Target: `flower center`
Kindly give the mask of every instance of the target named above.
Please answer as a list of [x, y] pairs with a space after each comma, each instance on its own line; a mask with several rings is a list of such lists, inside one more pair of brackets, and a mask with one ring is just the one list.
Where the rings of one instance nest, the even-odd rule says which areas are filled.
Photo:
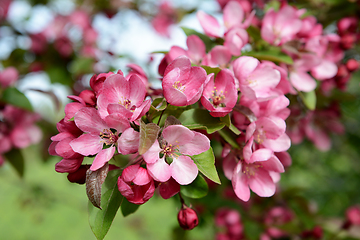
[[166, 145], [163, 147], [163, 151], [164, 155], [171, 157], [173, 157], [174, 154], [176, 154], [177, 156], [178, 150], [177, 148], [180, 146], [176, 145], [175, 146], [171, 144], [168, 145]]
[[174, 88], [180, 90], [178, 91], [184, 92], [185, 88], [185, 86], [181, 85], [183, 84], [179, 82], [181, 81], [177, 81], [175, 82], [174, 82], [173, 86]]
[[261, 144], [263, 143], [266, 138], [266, 132], [261, 128], [259, 129], [257, 129], [254, 133], [254, 139], [256, 143]]
[[257, 162], [258, 163], [254, 163], [250, 164], [244, 163], [242, 164], [243, 168], [242, 170], [243, 174], [244, 174], [249, 178], [254, 177], [256, 174], [256, 172], [258, 168], [262, 168], [263, 167], [262, 164]]
[[212, 102], [212, 104], [216, 107], [221, 106], [219, 107], [224, 107], [226, 106], [222, 101], [226, 98], [223, 92], [224, 91], [220, 91], [220, 92], [219, 94], [216, 88], [217, 87], [214, 87], [214, 90], [212, 92], [212, 99], [211, 97], [210, 102]]
[[113, 133], [110, 129], [105, 129], [101, 132], [100, 133], [100, 137], [102, 138], [102, 142], [106, 144], [107, 145], [111, 145], [116, 143], [118, 139], [118, 136]]

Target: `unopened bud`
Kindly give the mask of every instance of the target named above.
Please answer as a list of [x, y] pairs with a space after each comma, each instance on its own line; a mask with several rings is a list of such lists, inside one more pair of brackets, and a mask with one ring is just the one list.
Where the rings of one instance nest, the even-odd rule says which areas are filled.
[[190, 230], [194, 228], [198, 225], [198, 217], [195, 211], [184, 204], [181, 210], [179, 211], [178, 216], [178, 220], [180, 227], [181, 227], [186, 230]]
[[351, 72], [355, 71], [359, 68], [359, 64], [360, 65], [358, 61], [354, 59], [349, 59], [346, 63], [346, 67], [349, 72]]

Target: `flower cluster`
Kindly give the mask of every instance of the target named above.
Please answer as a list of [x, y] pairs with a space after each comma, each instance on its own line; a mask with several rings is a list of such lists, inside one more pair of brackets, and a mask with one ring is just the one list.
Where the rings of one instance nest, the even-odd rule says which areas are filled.
[[[145, 72], [138, 66], [131, 64], [132, 71], [126, 76], [120, 71], [94, 75], [90, 81], [91, 90], [84, 90], [77, 96], [68, 96], [75, 101], [65, 106], [65, 117], [57, 125], [59, 133], [51, 138], [53, 142], [49, 149], [50, 153], [64, 158], [54, 168], [59, 172], [67, 172], [70, 182], [86, 183], [88, 196], [94, 205], [101, 208], [93, 189], [102, 184], [109, 170], [118, 170], [117, 185], [119, 192], [131, 203], [142, 204], [149, 200], [157, 189], [165, 200], [180, 192], [180, 201], [184, 203], [182, 196], [193, 197], [192, 188], [207, 185], [204, 176], [216, 183], [220, 183], [216, 167], [221, 165], [224, 176], [230, 180], [236, 196], [243, 201], [248, 202], [252, 191], [261, 197], [269, 197], [275, 194], [280, 175], [292, 164], [288, 152], [292, 140], [299, 143], [305, 135], [314, 142], [317, 147], [324, 150], [330, 148], [331, 143], [326, 128], [341, 134], [343, 127], [337, 121], [339, 116], [335, 110], [315, 110], [315, 89], [319, 84], [324, 95], [330, 90], [328, 82], [340, 77], [341, 66], [346, 66], [348, 75], [358, 67], [356, 60], [341, 64], [345, 49], [342, 38], [336, 33], [326, 34], [313, 16], [304, 16], [305, 11], [283, 3], [277, 10], [268, 9], [261, 20], [246, 2], [230, 1], [223, 5], [223, 26], [212, 16], [202, 11], [196, 14], [205, 34], [194, 32], [187, 39], [187, 50], [174, 45], [165, 55], [158, 67], [162, 89], [152, 89]], [[229, 233], [237, 238], [242, 236], [242, 227], [239, 216], [230, 211], [224, 211], [219, 218], [228, 229]], [[197, 225], [197, 217], [184, 208], [178, 218], [182, 227], [190, 229]], [[272, 225], [275, 218], [291, 216], [286, 210], [279, 208], [270, 211], [265, 224]], [[215, 141], [220, 141], [221, 153], [216, 159], [222, 164], [215, 165], [215, 158], [211, 145]], [[278, 228], [270, 227], [265, 237], [282, 237], [283, 233]], [[341, 24], [341, 34], [347, 34], [346, 29], [351, 32], [353, 22]], [[85, 158], [93, 158], [90, 165], [82, 164]], [[294, 109], [287, 123], [290, 109]]]

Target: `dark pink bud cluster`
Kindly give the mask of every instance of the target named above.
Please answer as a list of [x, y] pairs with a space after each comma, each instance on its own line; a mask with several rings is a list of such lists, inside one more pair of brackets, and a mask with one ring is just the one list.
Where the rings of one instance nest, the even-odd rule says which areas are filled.
[[230, 209], [224, 208], [222, 209], [217, 210], [215, 217], [215, 223], [218, 228], [220, 228], [221, 231], [216, 234], [216, 239], [219, 240], [237, 240], [244, 239], [243, 225], [241, 221], [241, 217], [238, 211]]

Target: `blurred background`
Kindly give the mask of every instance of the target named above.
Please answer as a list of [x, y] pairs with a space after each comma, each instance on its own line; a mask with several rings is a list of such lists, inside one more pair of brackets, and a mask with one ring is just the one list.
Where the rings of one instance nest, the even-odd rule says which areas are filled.
[[[64, 174], [55, 172], [54, 166], [62, 158], [49, 155], [47, 151], [51, 136], [57, 134], [56, 123], [64, 117], [64, 107], [69, 102], [68, 95], [76, 95], [89, 86], [89, 80], [94, 73], [122, 70], [126, 74], [130, 62], [142, 67], [155, 87], [159, 83], [157, 69], [165, 51], [175, 45], [186, 48], [186, 36], [180, 27], [186, 27], [202, 32], [201, 26], [196, 18], [196, 11], [200, 9], [211, 14], [221, 21], [221, 1], [203, 0], [197, 1], [185, 0], [167, 1], [145, 0], [77, 0], [0, 0], [0, 79], [4, 77], [5, 68], [14, 67], [16, 71], [7, 73], [13, 81], [1, 89], [1, 102], [21, 107], [37, 114], [31, 117], [29, 126], [35, 122], [39, 130], [29, 131], [33, 144], [21, 144], [10, 151], [2, 151], [0, 174], [0, 239], [96, 239], [88, 224], [87, 208], [88, 202], [84, 185], [70, 183]], [[246, 239], [258, 239], [265, 226], [256, 219], [274, 206], [286, 206], [295, 220], [282, 226], [285, 230], [312, 229], [320, 224], [330, 239], [360, 239], [360, 230], [355, 227], [347, 232], [338, 231], [346, 221], [346, 212], [349, 207], [360, 204], [360, 124], [360, 72], [356, 71], [346, 82], [346, 88], [335, 92], [333, 99], [345, 130], [341, 135], [331, 134], [332, 148], [327, 151], [321, 151], [308, 140], [291, 147], [292, 166], [288, 168], [279, 183], [279, 192], [273, 198], [263, 199], [252, 196], [252, 202], [246, 204], [235, 201], [226, 192], [230, 185], [221, 173], [224, 185], [210, 192], [208, 196], [193, 203], [200, 215], [200, 225], [188, 233], [179, 228], [176, 216], [181, 206], [176, 198], [165, 200], [158, 196], [154, 197], [135, 213], [125, 218], [118, 213], [105, 239], [213, 239], [223, 229], [215, 220], [218, 209], [226, 207], [237, 210], [241, 216], [242, 226], [247, 233]], [[346, 16], [359, 16], [359, 1], [319, 0], [315, 1], [288, 1], [293, 5], [308, 9], [307, 14], [316, 16], [327, 32], [335, 31], [337, 21]], [[351, 59], [360, 60], [359, 41], [347, 53], [344, 60]], [[318, 120], [327, 122], [326, 118]]]

